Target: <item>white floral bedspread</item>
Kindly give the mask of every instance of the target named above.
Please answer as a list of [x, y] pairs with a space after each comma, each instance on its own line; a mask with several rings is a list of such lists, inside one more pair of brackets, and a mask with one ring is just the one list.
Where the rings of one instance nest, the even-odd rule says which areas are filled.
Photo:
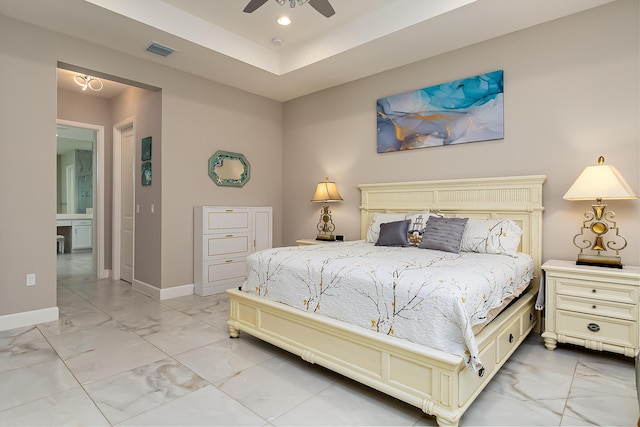
[[320, 314], [382, 333], [405, 339], [463, 357], [469, 369], [476, 370], [482, 367], [472, 327], [486, 321], [490, 310], [501, 306], [506, 298], [519, 295], [533, 278], [533, 261], [528, 255], [521, 254], [517, 257], [491, 254], [465, 253], [456, 254], [413, 247], [400, 248], [380, 247], [363, 241], [319, 245], [268, 249], [250, 255], [247, 260], [248, 266], [247, 277], [242, 290], [310, 312]]

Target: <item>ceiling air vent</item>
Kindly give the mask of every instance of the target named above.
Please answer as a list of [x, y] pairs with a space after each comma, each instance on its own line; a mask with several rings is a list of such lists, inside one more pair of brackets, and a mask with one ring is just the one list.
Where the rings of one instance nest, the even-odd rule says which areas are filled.
[[175, 52], [175, 49], [162, 45], [156, 42], [152, 42], [146, 49], [146, 51], [159, 55], [163, 57], [166, 57]]

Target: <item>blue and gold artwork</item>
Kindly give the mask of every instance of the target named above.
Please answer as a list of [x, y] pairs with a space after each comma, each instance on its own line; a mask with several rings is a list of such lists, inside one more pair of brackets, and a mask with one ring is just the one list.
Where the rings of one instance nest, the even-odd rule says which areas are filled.
[[488, 73], [383, 98], [377, 100], [377, 152], [380, 153], [430, 147], [500, 139], [504, 138], [503, 73], [503, 69]]

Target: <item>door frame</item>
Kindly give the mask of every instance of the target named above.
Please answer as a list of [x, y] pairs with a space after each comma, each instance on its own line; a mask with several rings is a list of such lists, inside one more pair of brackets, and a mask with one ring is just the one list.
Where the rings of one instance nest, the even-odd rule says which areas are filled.
[[105, 189], [104, 191], [105, 180], [104, 131], [104, 126], [87, 123], [58, 119], [56, 124], [87, 129], [96, 131], [96, 138], [93, 149], [94, 153], [92, 157], [93, 177], [93, 205], [94, 209], [93, 214], [93, 246], [92, 253], [94, 265], [96, 269], [97, 278], [109, 278], [109, 272], [105, 269], [104, 250], [105, 241], [104, 237]]
[[[112, 203], [113, 208], [112, 213], [112, 278], [119, 281], [121, 277], [120, 255], [121, 257], [121, 212], [122, 208], [121, 199], [122, 195], [121, 188], [121, 172], [122, 166], [121, 162], [122, 146], [122, 131], [129, 127], [133, 127], [133, 136], [135, 144], [135, 121], [133, 116], [117, 123], [113, 127], [113, 145], [112, 176], [113, 180], [112, 187], [113, 198]], [[134, 236], [133, 240], [132, 283], [135, 276], [135, 223], [136, 213], [134, 208], [133, 224]], [[133, 189], [134, 203], [135, 201], [135, 184]], [[134, 151], [134, 165], [135, 163], [135, 149]]]

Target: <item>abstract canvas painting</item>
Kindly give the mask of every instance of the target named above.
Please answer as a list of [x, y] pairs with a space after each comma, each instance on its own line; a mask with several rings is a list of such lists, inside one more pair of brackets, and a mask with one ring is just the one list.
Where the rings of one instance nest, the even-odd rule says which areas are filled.
[[384, 98], [377, 99], [377, 152], [382, 153], [420, 148], [500, 139], [504, 138], [503, 69]]

